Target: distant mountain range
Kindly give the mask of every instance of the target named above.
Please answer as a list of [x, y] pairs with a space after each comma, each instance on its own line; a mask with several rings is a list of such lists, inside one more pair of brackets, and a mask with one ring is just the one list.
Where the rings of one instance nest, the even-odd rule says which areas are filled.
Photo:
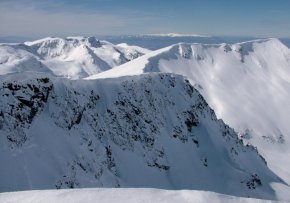
[[47, 38], [35, 41], [16, 44], [4, 44], [0, 45], [0, 52], [1, 56], [0, 63], [1, 65], [0, 74], [3, 74], [26, 71], [46, 71], [56, 75], [73, 79], [77, 79], [89, 76], [90, 75], [98, 73], [129, 61], [149, 52], [149, 50], [135, 46], [129, 46], [125, 44], [115, 45], [105, 41], [100, 41], [93, 37], [69, 37], [65, 38]]

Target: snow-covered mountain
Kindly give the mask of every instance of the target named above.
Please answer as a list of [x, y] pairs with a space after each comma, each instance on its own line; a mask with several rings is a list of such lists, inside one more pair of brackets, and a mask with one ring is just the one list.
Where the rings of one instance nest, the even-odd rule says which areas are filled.
[[114, 45], [106, 41], [100, 41], [93, 37], [69, 37], [65, 38], [46, 38], [31, 42], [26, 42], [22, 44], [0, 44], [0, 75], [10, 73], [28, 71], [47, 72], [51, 72], [56, 75], [73, 79], [77, 79], [89, 76], [112, 68], [127, 62], [149, 52], [149, 50], [140, 47], [123, 44], [119, 45]]
[[[289, 200], [290, 168], [290, 129], [288, 124], [290, 112], [290, 50], [277, 39], [259, 40], [234, 44], [176, 44], [153, 52], [136, 46], [130, 46], [124, 43], [116, 45], [90, 37], [69, 37], [65, 38], [49, 38], [21, 44], [0, 44], [0, 163], [0, 192], [18, 190], [93, 187], [144, 187], [168, 189], [189, 189], [209, 191], [238, 196], [268, 199]], [[85, 80], [76, 80], [86, 76]]]
[[266, 199], [278, 199], [273, 186], [286, 187], [283, 182], [267, 167], [266, 162], [258, 153], [256, 149], [249, 145], [245, 145], [235, 132], [221, 120], [217, 119], [214, 112], [195, 88], [184, 77], [171, 74], [153, 73], [136, 76], [111, 79], [87, 80], [68, 80], [41, 73], [20, 73], [0, 77], [1, 84], [0, 89], [1, 100], [0, 105], [0, 158], [1, 162], [0, 173], [0, 192], [37, 189], [88, 187], [148, 187], [170, 189], [193, 189], [211, 191], [246, 197], [254, 197]]
[[266, 39], [234, 44], [219, 44], [215, 45], [195, 44], [185, 44], [181, 43], [152, 52], [146, 55], [116, 68], [88, 78], [89, 79], [117, 77], [127, 75], [136, 75], [148, 72], [166, 72], [179, 74], [187, 77], [191, 83], [204, 97], [209, 104], [215, 111], [218, 118], [222, 118], [225, 122], [235, 129], [244, 140], [258, 147], [259, 152], [265, 157], [271, 169], [290, 184], [290, 110], [289, 102], [290, 100], [290, 50], [277, 39]]

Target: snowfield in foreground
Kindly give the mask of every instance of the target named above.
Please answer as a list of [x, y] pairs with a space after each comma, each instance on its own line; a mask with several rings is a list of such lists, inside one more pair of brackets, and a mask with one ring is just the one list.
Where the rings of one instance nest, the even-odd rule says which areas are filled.
[[224, 195], [212, 192], [188, 190], [171, 190], [149, 189], [114, 188], [100, 189], [84, 189], [62, 190], [54, 190], [32, 191], [5, 193], [0, 194], [0, 202], [5, 203], [14, 203], [18, 202], [27, 203], [63, 203], [61, 202], [79, 203], [83, 202], [90, 203], [102, 202], [103, 203], [165, 203], [193, 203], [191, 202], [200, 203], [202, 202], [207, 203], [228, 203], [237, 202], [244, 203], [277, 202], [275, 201], [265, 200], [250, 198], [246, 198]]

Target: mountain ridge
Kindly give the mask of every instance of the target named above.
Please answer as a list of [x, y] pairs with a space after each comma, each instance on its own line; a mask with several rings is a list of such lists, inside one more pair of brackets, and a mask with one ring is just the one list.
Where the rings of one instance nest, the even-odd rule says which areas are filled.
[[[148, 72], [167, 72], [182, 75], [187, 77], [193, 86], [197, 88], [216, 113], [218, 117], [234, 128], [245, 141], [256, 146], [269, 162], [271, 168], [283, 177], [284, 180], [290, 183], [289, 162], [290, 151], [287, 150], [290, 140], [290, 129], [288, 124], [290, 111], [287, 104], [290, 99], [290, 50], [277, 39], [273, 38], [269, 39], [257, 40], [242, 43], [232, 44], [225, 44], [211, 45], [181, 43], [151, 52], [135, 60], [122, 65], [112, 70], [106, 71], [85, 79], [112, 78], [128, 75], [136, 75]], [[282, 168], [281, 163], [288, 163]]]

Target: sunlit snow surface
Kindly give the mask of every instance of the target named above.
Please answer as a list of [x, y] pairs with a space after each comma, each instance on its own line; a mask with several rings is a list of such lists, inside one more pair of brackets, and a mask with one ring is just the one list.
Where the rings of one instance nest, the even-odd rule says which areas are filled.
[[177, 203], [225, 203], [237, 202], [244, 203], [277, 202], [273, 201], [250, 198], [246, 198], [224, 195], [212, 192], [188, 190], [171, 190], [149, 189], [143, 189], [119, 188], [117, 189], [84, 189], [62, 190], [50, 190], [34, 191], [22, 192], [4, 193], [0, 194], [0, 202], [5, 203], [16, 203], [20, 202], [25, 203], [61, 203], [65, 202], [78, 203], [94, 203], [98, 202], [107, 203]]

